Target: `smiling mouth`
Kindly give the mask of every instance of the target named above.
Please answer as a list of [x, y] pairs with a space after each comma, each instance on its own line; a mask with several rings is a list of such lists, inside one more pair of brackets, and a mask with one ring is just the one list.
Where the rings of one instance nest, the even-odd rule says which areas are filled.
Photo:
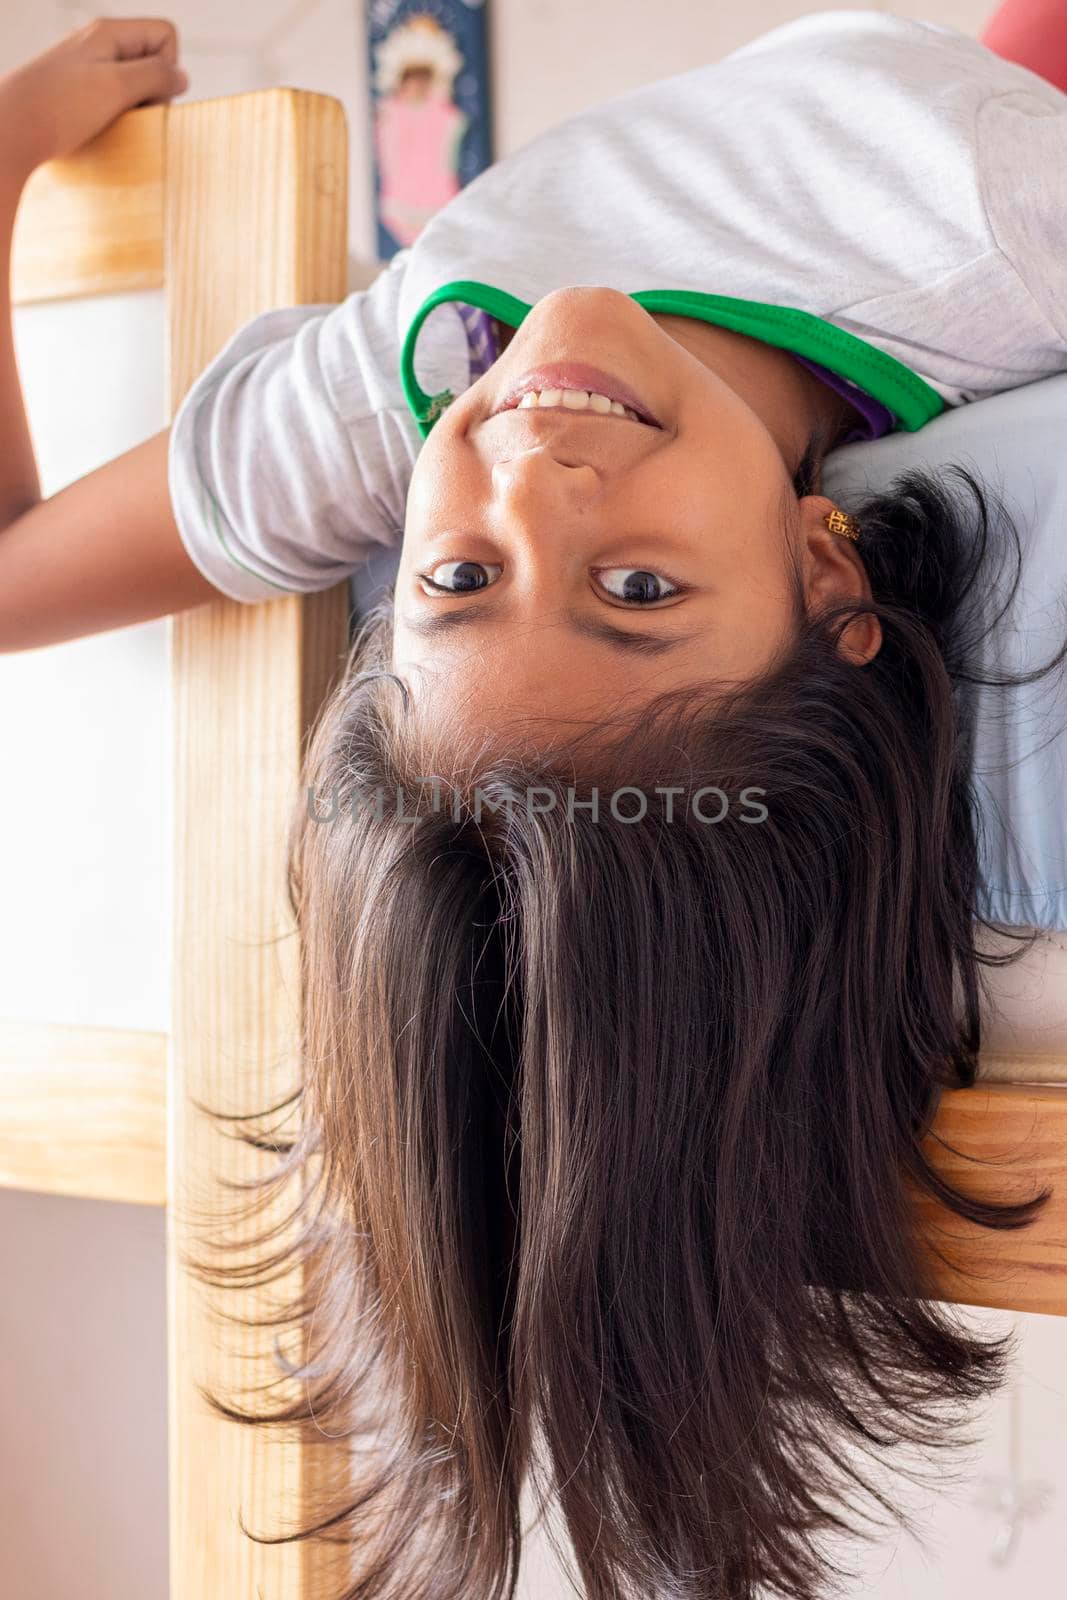
[[625, 420], [660, 429], [662, 425], [629, 386], [613, 376], [583, 363], [566, 362], [547, 365], [526, 374], [510, 391], [491, 415], [514, 409], [564, 411], [569, 415]]
[[646, 427], [651, 425], [634, 410], [595, 391], [568, 390], [556, 388], [539, 391], [528, 391], [516, 402], [499, 408], [495, 415], [510, 411], [562, 414], [572, 417], [595, 417], [600, 420], [627, 421]]

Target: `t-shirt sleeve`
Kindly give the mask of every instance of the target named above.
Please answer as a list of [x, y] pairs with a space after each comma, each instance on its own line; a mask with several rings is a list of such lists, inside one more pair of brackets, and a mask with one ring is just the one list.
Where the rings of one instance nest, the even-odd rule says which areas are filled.
[[193, 562], [222, 593], [248, 603], [288, 593], [322, 590], [348, 577], [376, 548], [400, 544], [410, 472], [421, 441], [400, 387], [396, 305], [403, 265], [398, 258], [367, 289], [354, 292], [338, 305], [287, 308], [260, 314], [234, 335], [189, 390], [172, 422], [168, 461], [169, 492], [180, 534]]
[[1014, 269], [1048, 324], [1050, 338], [1067, 350], [1067, 250], [1064, 243], [1067, 224], [1067, 96], [1047, 84], [1035, 82], [1035, 88], [998, 95], [986, 101], [978, 114], [977, 144], [987, 218], [998, 247]]

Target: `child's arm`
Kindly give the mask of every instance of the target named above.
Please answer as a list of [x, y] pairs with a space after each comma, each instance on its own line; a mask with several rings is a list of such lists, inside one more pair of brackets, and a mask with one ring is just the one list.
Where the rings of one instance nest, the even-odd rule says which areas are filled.
[[137, 105], [167, 100], [187, 86], [178, 66], [174, 27], [161, 20], [118, 19], [90, 24], [24, 67], [0, 79], [0, 652], [36, 647], [165, 615], [218, 597], [218, 591], [194, 565], [182, 544], [168, 494], [168, 429], [42, 501], [13, 348], [9, 285], [10, 246], [14, 217], [23, 186], [37, 165], [77, 149], [123, 112]]

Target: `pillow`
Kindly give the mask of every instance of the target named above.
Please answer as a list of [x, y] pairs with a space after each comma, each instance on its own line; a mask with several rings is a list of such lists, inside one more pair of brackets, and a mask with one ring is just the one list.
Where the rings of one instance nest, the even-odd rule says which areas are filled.
[[[887, 487], [900, 471], [918, 466], [941, 470], [955, 464], [967, 467], [1003, 501], [1019, 532], [1023, 568], [1015, 601], [981, 647], [978, 664], [983, 672], [1033, 670], [1051, 657], [1067, 635], [1067, 463], [1062, 444], [1067, 435], [1067, 372], [944, 412], [916, 433], [898, 432], [876, 440], [839, 447], [826, 459], [822, 490], [846, 510], [854, 509], [862, 492]], [[975, 689], [973, 767], [979, 815], [980, 912], [997, 923], [1067, 930], [1067, 664], [1062, 664], [1036, 684], [1012, 690]], [[1004, 588], [998, 584], [990, 595], [1002, 603]]]

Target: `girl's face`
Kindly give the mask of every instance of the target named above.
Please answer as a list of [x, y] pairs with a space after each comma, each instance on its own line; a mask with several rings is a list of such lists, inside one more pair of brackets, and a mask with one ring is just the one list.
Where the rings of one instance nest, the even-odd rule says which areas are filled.
[[[816, 495], [796, 502], [782, 448], [756, 409], [697, 355], [706, 327], [687, 318], [651, 315], [626, 294], [608, 288], [558, 289], [537, 302], [491, 369], [448, 407], [426, 438], [412, 472], [395, 597], [393, 669], [434, 712], [473, 730], [491, 729], [515, 716], [534, 714], [541, 726], [604, 716], [680, 685], [748, 680], [764, 667], [793, 631], [793, 614], [782, 505], [795, 507], [789, 536], [800, 541], [810, 598], [870, 594], [863, 567], [849, 541], [828, 532], [822, 520], [833, 503]], [[500, 407], [526, 374], [554, 362], [583, 363], [622, 381], [659, 426], [589, 409]], [[879, 640], [861, 619], [848, 632], [859, 660], [873, 654]], [[750, 392], [779, 435], [786, 426]], [[784, 353], [762, 346], [758, 359], [781, 360]]]

